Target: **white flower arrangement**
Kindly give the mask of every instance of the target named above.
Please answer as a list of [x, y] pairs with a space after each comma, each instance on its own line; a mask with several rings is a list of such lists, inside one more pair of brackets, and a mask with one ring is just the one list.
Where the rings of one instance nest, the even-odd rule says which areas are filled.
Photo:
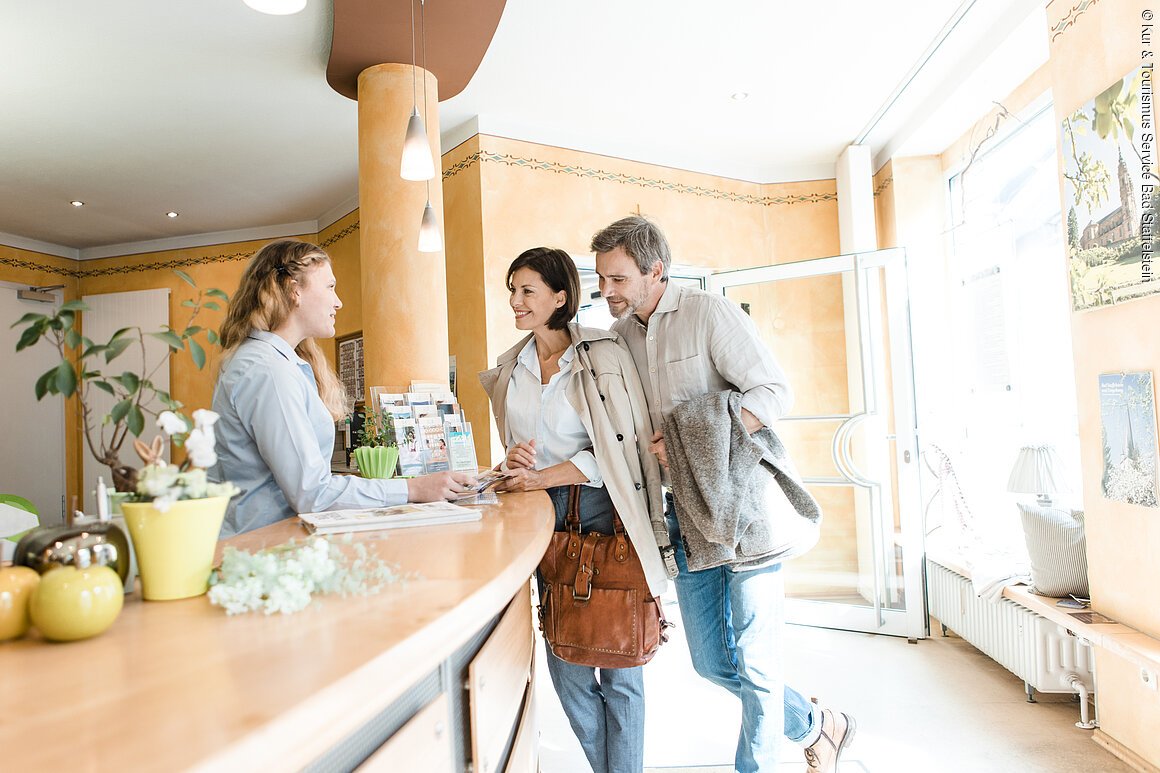
[[208, 480], [206, 469], [217, 463], [215, 447], [216, 440], [213, 428], [219, 416], [211, 411], [198, 409], [192, 415], [194, 425], [191, 429], [185, 418], [171, 411], [165, 411], [158, 415], [157, 424], [163, 435], [179, 445], [184, 445], [187, 453], [186, 461], [180, 466], [165, 462], [162, 454], [163, 438], [158, 436], [150, 447], [138, 440], [133, 445], [146, 465], [138, 472], [135, 499], [139, 501], [151, 501], [157, 510], [165, 512], [174, 501], [236, 495], [240, 490], [231, 482], [214, 483]]
[[364, 544], [352, 544], [353, 559], [324, 537], [314, 537], [301, 544], [292, 541], [284, 545], [252, 553], [229, 547], [224, 550], [221, 567], [212, 574], [208, 597], [212, 604], [222, 607], [228, 615], [260, 611], [267, 615], [276, 613], [287, 614], [299, 611], [310, 604], [315, 594], [338, 593], [344, 596], [376, 593], [387, 583], [402, 579], [387, 564], [369, 555]]

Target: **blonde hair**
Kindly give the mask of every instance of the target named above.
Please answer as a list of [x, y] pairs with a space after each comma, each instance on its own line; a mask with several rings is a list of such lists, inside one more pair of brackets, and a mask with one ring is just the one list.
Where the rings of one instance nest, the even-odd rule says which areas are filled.
[[[220, 334], [224, 363], [253, 330], [270, 331], [283, 325], [295, 307], [292, 280], [303, 284], [307, 269], [330, 260], [329, 255], [317, 245], [296, 240], [281, 240], [265, 245], [251, 259], [242, 276], [239, 287], [232, 298]], [[349, 413], [351, 404], [337, 375], [329, 365], [314, 338], [305, 338], [294, 350], [313, 370], [320, 398], [333, 418], [337, 421]]]

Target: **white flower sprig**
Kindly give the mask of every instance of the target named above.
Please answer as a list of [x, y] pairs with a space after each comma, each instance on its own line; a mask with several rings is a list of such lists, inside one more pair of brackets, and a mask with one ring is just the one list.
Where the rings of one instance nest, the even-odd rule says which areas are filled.
[[230, 615], [260, 611], [267, 615], [276, 613], [287, 614], [299, 611], [309, 605], [315, 594], [367, 595], [379, 592], [385, 584], [403, 579], [392, 568], [378, 558], [369, 555], [364, 544], [355, 542], [351, 547], [352, 557], [324, 537], [313, 537], [302, 543], [292, 541], [284, 545], [251, 553], [228, 547], [224, 550], [221, 567], [211, 576], [211, 587], [208, 593], [211, 603], [221, 607]]
[[216, 464], [214, 425], [219, 416], [211, 411], [199, 409], [193, 412], [193, 428], [191, 429], [185, 418], [171, 411], [165, 411], [158, 415], [157, 424], [163, 435], [179, 445], [184, 444], [187, 452], [187, 463], [181, 468], [163, 461], [159, 437], [151, 448], [142, 445], [138, 452], [148, 463], [138, 472], [137, 493], [140, 498], [153, 503], [157, 510], [165, 512], [173, 502], [180, 500], [233, 495], [238, 493], [238, 488], [229, 482], [217, 483], [208, 481], [206, 469]]

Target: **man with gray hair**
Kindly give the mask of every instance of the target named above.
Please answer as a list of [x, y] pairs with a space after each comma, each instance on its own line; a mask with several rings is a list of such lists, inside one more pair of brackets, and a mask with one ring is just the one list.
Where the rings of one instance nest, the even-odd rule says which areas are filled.
[[[612, 328], [627, 344], [644, 386], [654, 427], [662, 428], [677, 404], [714, 392], [731, 391], [741, 393], [741, 422], [750, 434], [775, 423], [792, 405], [792, 393], [781, 370], [747, 315], [724, 297], [669, 282], [670, 252], [666, 237], [654, 223], [640, 216], [629, 216], [609, 225], [592, 238], [601, 293], [617, 321]], [[781, 676], [781, 630], [784, 617], [784, 589], [779, 562], [748, 568], [726, 565], [690, 572], [677, 518], [682, 505], [669, 494], [666, 518], [679, 569], [676, 586], [685, 633], [694, 666], [699, 675], [737, 695], [742, 700], [742, 722], [735, 760], [737, 773], [774, 772], [780, 734], [803, 746], [809, 771], [836, 771], [840, 756], [853, 738], [856, 722], [846, 714], [822, 708], [785, 684]], [[663, 433], [658, 428], [650, 446], [667, 472], [668, 461]]]

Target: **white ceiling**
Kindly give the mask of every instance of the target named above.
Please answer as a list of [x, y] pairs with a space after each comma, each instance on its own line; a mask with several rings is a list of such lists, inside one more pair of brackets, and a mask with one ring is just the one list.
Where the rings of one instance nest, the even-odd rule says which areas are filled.
[[[509, 0], [491, 46], [469, 87], [439, 107], [444, 151], [477, 131], [758, 182], [828, 178], [843, 147], [861, 136], [878, 156], [939, 152], [1047, 58], [1042, 0], [817, 0], [806, 2], [663, 0]], [[324, 79], [330, 36], [331, 3], [311, 0], [301, 14], [282, 18], [255, 13], [239, 0], [108, 0], [102, 2], [0, 0], [0, 243], [72, 257], [87, 258], [318, 230], [357, 206], [357, 104], [332, 91]], [[750, 93], [744, 102], [730, 99], [738, 90]]]

